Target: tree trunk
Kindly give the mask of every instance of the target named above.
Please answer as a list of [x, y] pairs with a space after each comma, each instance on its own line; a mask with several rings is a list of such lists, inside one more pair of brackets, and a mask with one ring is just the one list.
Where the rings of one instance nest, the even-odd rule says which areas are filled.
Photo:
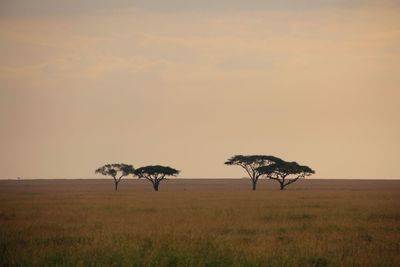
[[280, 190], [283, 190], [285, 186], [284, 183], [280, 183]]
[[256, 190], [257, 180], [252, 180], [252, 190], [255, 191]]
[[159, 187], [159, 183], [157, 182], [153, 184], [153, 187], [155, 191], [158, 191]]
[[115, 181], [115, 191], [119, 190], [118, 189], [118, 183], [119, 182]]

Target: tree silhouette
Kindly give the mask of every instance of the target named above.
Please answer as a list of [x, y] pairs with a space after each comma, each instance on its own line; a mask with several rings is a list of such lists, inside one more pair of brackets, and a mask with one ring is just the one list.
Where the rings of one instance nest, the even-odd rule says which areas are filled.
[[266, 175], [270, 179], [278, 181], [280, 185], [280, 189], [282, 190], [288, 185], [295, 182], [299, 179], [313, 174], [316, 172], [307, 166], [300, 165], [296, 162], [291, 162], [281, 161], [270, 165], [258, 167], [257, 170], [261, 175]]
[[110, 176], [114, 179], [115, 187], [116, 192], [118, 188], [118, 185], [123, 177], [129, 175], [129, 174], [133, 174], [134, 170], [133, 166], [127, 164], [121, 163], [119, 164], [107, 164], [99, 168], [95, 171], [95, 173], [99, 173], [106, 176]]
[[263, 155], [235, 155], [229, 159], [224, 163], [227, 165], [236, 165], [240, 166], [245, 169], [249, 176], [252, 182], [252, 190], [256, 190], [257, 181], [261, 175], [261, 174], [258, 169], [259, 167], [264, 166], [268, 166], [268, 165], [283, 161], [279, 158], [273, 156]]
[[152, 184], [155, 191], [158, 191], [160, 181], [168, 179], [165, 177], [170, 176], [176, 176], [181, 172], [177, 170], [167, 166], [153, 165], [151, 166], [147, 166], [139, 168], [134, 171], [134, 175], [136, 175], [140, 180], [140, 178], [144, 178], [150, 181]]

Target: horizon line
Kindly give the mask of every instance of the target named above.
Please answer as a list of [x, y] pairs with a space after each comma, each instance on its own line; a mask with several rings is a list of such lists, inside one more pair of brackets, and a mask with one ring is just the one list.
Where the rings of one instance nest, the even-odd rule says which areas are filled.
[[[75, 178], [68, 177], [68, 178], [26, 178], [16, 177], [18, 178], [0, 178], [0, 180], [5, 181], [10, 180], [14, 181], [31, 180], [108, 180], [113, 177], [87, 177], [83, 178], [83, 177], [79, 178], [75, 177]], [[166, 180], [177, 180], [181, 179], [194, 180], [229, 180], [240, 180], [251, 179], [248, 177], [199, 177], [195, 178], [191, 177], [171, 177]], [[305, 178], [301, 180], [400, 180], [400, 178], [389, 177], [383, 178], [353, 178], [355, 177], [347, 178], [327, 178], [321, 177], [315, 178], [311, 177], [309, 178]], [[131, 179], [134, 177], [126, 177], [125, 179]], [[261, 178], [262, 180], [267, 178]], [[135, 178], [135, 180], [139, 178]]]

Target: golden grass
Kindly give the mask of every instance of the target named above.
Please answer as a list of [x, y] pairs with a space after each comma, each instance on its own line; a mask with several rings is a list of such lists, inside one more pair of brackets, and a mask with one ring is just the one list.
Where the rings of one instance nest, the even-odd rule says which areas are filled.
[[61, 187], [6, 187], [3, 182], [0, 187], [0, 266], [400, 266], [400, 193], [398, 189], [360, 190], [290, 189], [286, 191], [268, 190], [250, 191], [249, 185], [241, 190], [183, 190], [170, 188], [166, 191], [153, 192], [149, 185], [147, 190], [129, 190], [128, 185], [121, 192], [114, 192], [111, 183], [108, 192], [87, 186], [66, 190]]

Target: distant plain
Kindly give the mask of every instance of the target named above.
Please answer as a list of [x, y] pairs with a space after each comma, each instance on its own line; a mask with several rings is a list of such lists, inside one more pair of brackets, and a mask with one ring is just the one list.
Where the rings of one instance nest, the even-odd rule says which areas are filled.
[[0, 266], [400, 266], [400, 180], [334, 180], [312, 179], [299, 181], [280, 191], [277, 182], [260, 180], [256, 191], [252, 193], [249, 179], [172, 179], [161, 184], [159, 192], [154, 192], [147, 181], [128, 178], [121, 182], [118, 192], [114, 192], [112, 179], [52, 180], [0, 180]]

